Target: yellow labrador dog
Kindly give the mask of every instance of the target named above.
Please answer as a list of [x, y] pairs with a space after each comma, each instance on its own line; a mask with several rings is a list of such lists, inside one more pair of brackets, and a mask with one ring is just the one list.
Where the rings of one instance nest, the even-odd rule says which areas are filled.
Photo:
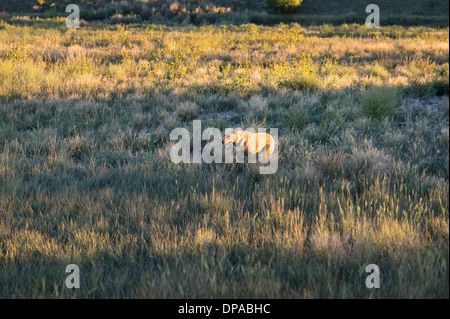
[[273, 152], [275, 148], [275, 140], [270, 134], [266, 133], [253, 133], [248, 131], [244, 131], [240, 129], [234, 129], [234, 130], [225, 134], [223, 138], [222, 142], [226, 147], [232, 144], [236, 146], [244, 148], [244, 155], [251, 156], [262, 155], [257, 158], [262, 158], [261, 156], [269, 157]]

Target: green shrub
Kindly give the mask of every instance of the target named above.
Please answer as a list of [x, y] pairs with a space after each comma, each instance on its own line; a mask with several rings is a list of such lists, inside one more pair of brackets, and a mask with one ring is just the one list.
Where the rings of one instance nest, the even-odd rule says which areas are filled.
[[58, 15], [58, 13], [56, 9], [55, 8], [51, 8], [51, 9], [45, 11], [45, 17], [46, 19], [53, 18], [57, 17]]
[[437, 88], [442, 86], [442, 82], [439, 82], [439, 78], [432, 81], [422, 77], [417, 77], [412, 79], [411, 79], [407, 86], [403, 87], [404, 94], [409, 96], [416, 97], [424, 98], [433, 96], [437, 94]]
[[401, 102], [401, 97], [397, 89], [388, 87], [373, 87], [364, 92], [361, 96], [361, 100], [362, 110], [363, 114], [370, 118], [378, 120], [383, 120], [381, 119], [392, 117], [395, 113]]
[[441, 96], [442, 95], [448, 95], [449, 93], [449, 65], [450, 64], [446, 63], [445, 64], [439, 67], [438, 70], [438, 77], [433, 81], [433, 85], [436, 90], [436, 94]]
[[284, 126], [291, 129], [301, 129], [308, 124], [309, 119], [309, 115], [307, 110], [303, 108], [295, 107], [291, 107], [284, 118]]
[[1, 123], [0, 126], [0, 146], [15, 138], [17, 132], [15, 126], [12, 124], [5, 124]]
[[320, 80], [317, 75], [311, 74], [300, 74], [302, 75], [293, 76], [285, 80], [280, 82], [280, 85], [283, 87], [294, 90], [316, 90], [320, 88]]
[[120, 1], [119, 5], [120, 11], [123, 15], [127, 15], [131, 13], [132, 8], [129, 2], [128, 1]]
[[381, 80], [385, 80], [389, 78], [390, 76], [390, 74], [388, 70], [383, 66], [381, 64], [375, 63], [376, 64], [368, 65], [366, 67], [366, 72], [370, 75], [380, 78]]
[[299, 8], [303, 0], [265, 0], [265, 5], [266, 7], [269, 11], [274, 12], [289, 13], [294, 11]]
[[88, 21], [88, 20], [92, 20], [94, 11], [91, 9], [87, 9], [83, 7], [80, 7], [80, 19]]

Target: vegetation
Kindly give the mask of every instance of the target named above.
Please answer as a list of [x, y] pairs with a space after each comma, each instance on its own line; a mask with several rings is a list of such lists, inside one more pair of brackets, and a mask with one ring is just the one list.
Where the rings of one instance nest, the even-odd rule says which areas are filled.
[[[364, 9], [372, 2], [365, 0], [323, 0], [319, 1], [311, 0], [267, 0], [271, 3], [301, 3], [300, 7], [289, 12], [284, 12], [278, 8], [274, 11], [267, 8], [264, 0], [127, 0], [79, 0], [75, 2], [80, 6], [81, 18], [86, 21], [105, 21], [116, 24], [142, 23], [176, 25], [242, 24], [251, 23], [267, 25], [275, 25], [281, 23], [299, 23], [303, 25], [312, 25], [352, 23], [364, 24], [367, 14]], [[448, 18], [449, 2], [445, 0], [431, 0], [425, 1], [409, 0], [382, 1], [380, 23], [386, 25], [416, 26], [421, 25], [447, 27], [449, 22]], [[65, 7], [74, 1], [68, 0], [16, 0], [0, 2], [0, 20], [2, 20], [1, 10], [5, 10], [11, 14], [45, 18], [56, 10], [60, 16], [66, 16]], [[287, 8], [296, 8], [289, 5]]]
[[[297, 24], [253, 25], [172, 26], [133, 22], [129, 25], [82, 22], [80, 30], [67, 30], [63, 18], [35, 19], [13, 15], [0, 25], [0, 298], [137, 297], [180, 298], [449, 298], [449, 110], [448, 87], [449, 65], [448, 28], [387, 26], [371, 30], [360, 24], [301, 26]], [[252, 165], [221, 165], [174, 164], [170, 159], [170, 131], [177, 126], [191, 130], [194, 119], [202, 119], [202, 128], [252, 127], [279, 128], [279, 162], [277, 174], [261, 175]], [[74, 262], [81, 269], [81, 290], [65, 288], [65, 267]], [[381, 272], [381, 289], [366, 289], [365, 266], [377, 263]]]
[[401, 99], [396, 89], [388, 87], [383, 87], [379, 88], [371, 88], [362, 94], [361, 102], [364, 115], [370, 118], [379, 120], [393, 116], [396, 112], [398, 108], [401, 104]]
[[300, 6], [302, 2], [302, 0], [265, 0], [265, 4], [266, 8], [272, 11], [279, 11], [285, 13], [293, 12], [293, 11], [298, 9]]

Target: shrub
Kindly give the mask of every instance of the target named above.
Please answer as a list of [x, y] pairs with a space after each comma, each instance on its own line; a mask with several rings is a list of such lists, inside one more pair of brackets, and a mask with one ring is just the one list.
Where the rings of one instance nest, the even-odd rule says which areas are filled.
[[396, 88], [382, 87], [372, 87], [362, 94], [361, 99], [362, 106], [362, 110], [363, 114], [373, 119], [380, 120], [390, 117], [394, 115], [401, 102], [401, 97]]
[[376, 63], [372, 65], [367, 65], [366, 68], [367, 73], [373, 76], [380, 78], [381, 80], [385, 80], [389, 78], [390, 76], [390, 74], [388, 70], [383, 66], [377, 63]]
[[7, 12], [3, 10], [4, 11], [0, 11], [0, 21], [4, 21], [8, 22], [10, 17], [8, 13]]
[[120, 14], [116, 14], [110, 17], [111, 24], [126, 24], [139, 23], [142, 21], [140, 17], [136, 15], [127, 15], [125, 16]]
[[150, 18], [150, 11], [148, 7], [144, 4], [141, 11], [141, 18], [144, 20], [146, 20]]
[[92, 20], [92, 19], [94, 15], [94, 11], [92, 9], [90, 10], [83, 7], [80, 7], [80, 19], [87, 20], [85, 21]]
[[131, 5], [126, 1], [122, 1], [119, 3], [120, 11], [123, 15], [125, 15], [130, 14], [131, 12]]
[[17, 132], [16, 129], [13, 124], [2, 124], [4, 123], [0, 124], [0, 146], [6, 143], [11, 140], [15, 137]]
[[291, 12], [295, 11], [301, 4], [303, 0], [265, 0], [265, 5], [268, 10], [272, 12], [290, 13]]
[[82, 138], [81, 138], [77, 135], [74, 140], [71, 141], [69, 147], [69, 152], [72, 157], [76, 159], [81, 159], [82, 156], [89, 153], [90, 149], [90, 148], [86, 139]]
[[46, 11], [45, 12], [45, 17], [46, 19], [53, 18], [57, 17], [58, 15], [57, 10], [54, 8], [52, 8]]
[[439, 78], [432, 81], [426, 78], [421, 77], [417, 77], [411, 79], [407, 86], [404, 86], [403, 90], [405, 95], [424, 98], [433, 96], [437, 94], [437, 88], [443, 85], [439, 85]]
[[295, 75], [285, 80], [280, 82], [280, 85], [289, 89], [296, 90], [316, 90], [320, 88], [320, 78], [313, 74], [302, 74], [300, 75]]
[[301, 107], [295, 106], [290, 108], [289, 108], [283, 122], [284, 122], [285, 127], [292, 129], [301, 129], [307, 124], [308, 124], [309, 119], [309, 115], [307, 110]]
[[93, 15], [92, 13], [92, 18], [95, 20], [103, 20], [109, 17], [108, 10], [107, 8], [99, 8], [98, 10], [94, 10]]
[[436, 91], [437, 96], [438, 95], [448, 95], [449, 93], [449, 64], [447, 63], [438, 68], [439, 74], [438, 72], [438, 77], [433, 81], [433, 85]]
[[176, 113], [181, 121], [187, 121], [195, 119], [197, 117], [199, 110], [199, 108], [197, 104], [193, 102], [187, 101], [186, 102], [182, 102], [178, 107], [176, 111]]

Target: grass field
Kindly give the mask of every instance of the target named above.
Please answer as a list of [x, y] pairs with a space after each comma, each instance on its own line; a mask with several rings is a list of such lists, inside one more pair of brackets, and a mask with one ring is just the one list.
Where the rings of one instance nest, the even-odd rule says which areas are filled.
[[[68, 298], [72, 297], [101, 298], [449, 298], [449, 28], [386, 26], [373, 30], [357, 24], [326, 25], [302, 27], [298, 24], [256, 25], [167, 26], [147, 24], [117, 25], [84, 22], [79, 30], [66, 29], [63, 18], [40, 20], [12, 17], [10, 22], [0, 22], [0, 298]], [[262, 175], [250, 165], [222, 165], [174, 164], [169, 158], [171, 130], [178, 126], [192, 130], [192, 120], [201, 118], [203, 127], [279, 128], [279, 161], [277, 174]], [[67, 289], [64, 284], [66, 265], [74, 263], [81, 267], [81, 289]], [[381, 275], [381, 289], [366, 289], [367, 264], [378, 264]]]
[[[297, 22], [303, 25], [321, 25], [325, 23], [339, 24], [346, 23], [363, 23], [368, 15], [365, 11], [366, 6], [374, 2], [369, 0], [303, 0], [301, 6], [290, 15], [286, 15], [266, 10], [264, 0], [123, 0], [50, 0], [16, 0], [0, 2], [0, 20], [2, 20], [2, 10], [11, 13], [11, 17], [16, 16], [26, 16], [46, 18], [66, 15], [65, 9], [68, 4], [75, 3], [80, 6], [80, 12], [81, 18], [87, 21], [102, 21], [115, 24], [143, 23], [173, 25], [187, 25], [232, 24], [236, 25], [252, 23], [260, 25], [272, 25]], [[380, 8], [380, 24], [385, 25], [394, 25], [411, 26], [428, 25], [444, 27], [450, 25], [448, 16], [449, 4], [448, 0], [377, 0], [377, 4]]]

